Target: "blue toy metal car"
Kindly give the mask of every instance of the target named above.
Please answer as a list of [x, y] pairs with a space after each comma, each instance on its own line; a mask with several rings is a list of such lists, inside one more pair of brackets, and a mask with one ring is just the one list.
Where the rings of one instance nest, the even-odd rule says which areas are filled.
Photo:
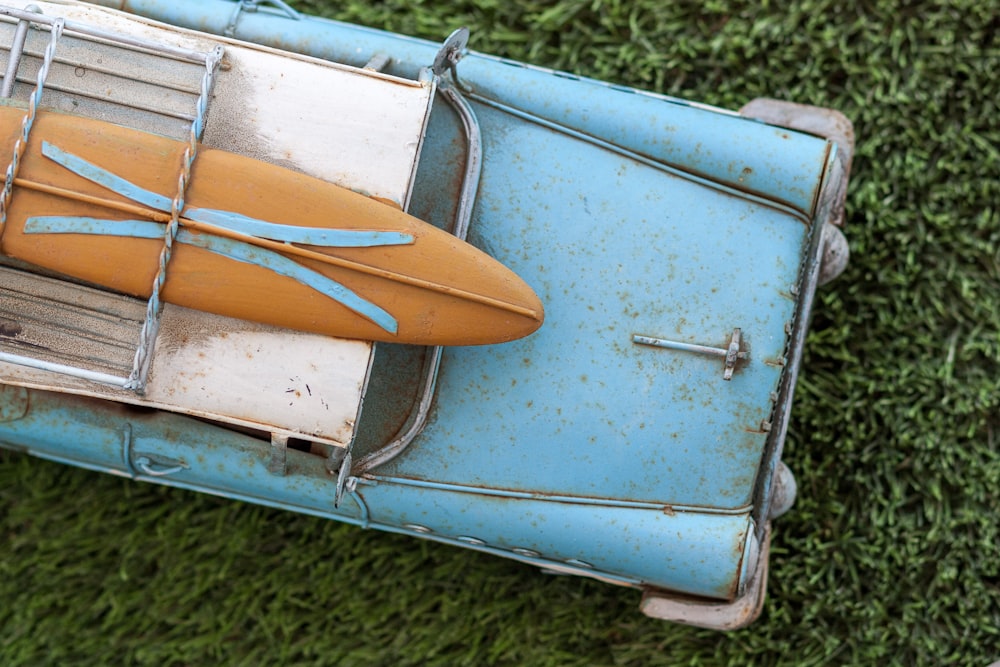
[[[656, 617], [715, 628], [739, 628], [760, 613], [767, 576], [770, 521], [791, 507], [796, 487], [781, 455], [815, 289], [838, 273], [847, 258], [840, 225], [853, 141], [849, 122], [835, 112], [761, 99], [735, 113], [467, 52], [468, 33], [459, 30], [441, 45], [300, 15], [278, 3], [184, 0], [106, 1], [162, 23], [91, 5], [37, 2], [41, 15], [21, 1], [5, 0], [0, 43], [15, 53], [8, 104], [38, 103], [46, 112], [69, 113], [182, 138], [203, 121], [203, 145], [250, 156], [376, 197], [473, 244], [512, 269], [542, 298], [546, 321], [535, 334], [503, 344], [441, 348], [333, 338], [165, 305], [154, 337], [142, 339], [147, 300], [100, 289], [7, 258], [0, 269], [0, 444], [38, 456], [145, 481], [178, 486], [474, 549], [643, 591], [642, 611]], [[6, 132], [0, 150], [14, 157], [17, 132]], [[145, 366], [135, 359], [140, 339], [153, 349]]]

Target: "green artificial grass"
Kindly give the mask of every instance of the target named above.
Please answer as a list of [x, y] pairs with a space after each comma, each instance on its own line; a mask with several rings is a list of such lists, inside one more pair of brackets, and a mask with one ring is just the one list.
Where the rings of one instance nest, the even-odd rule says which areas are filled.
[[494, 0], [441, 3], [312, 0], [294, 3], [304, 11], [438, 40], [460, 25], [471, 27], [474, 49], [734, 109], [760, 95], [837, 108], [854, 120], [858, 140], [846, 210], [852, 260], [844, 275], [820, 292], [784, 457], [800, 483], [797, 505], [776, 524], [768, 600], [761, 620], [746, 630], [724, 634], [657, 622], [637, 612], [638, 593], [586, 580], [546, 576], [527, 566], [463, 550], [198, 494], [132, 482], [10, 453], [0, 455], [0, 665], [850, 665], [971, 665], [982, 667], [1000, 658], [1000, 239], [999, 19], [991, 3], [818, 0], [793, 3]]

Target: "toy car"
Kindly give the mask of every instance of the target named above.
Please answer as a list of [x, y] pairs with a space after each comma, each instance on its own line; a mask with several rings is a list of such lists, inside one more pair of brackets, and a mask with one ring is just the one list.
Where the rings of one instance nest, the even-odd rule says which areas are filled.
[[796, 487], [781, 455], [815, 289], [841, 271], [848, 256], [840, 225], [853, 141], [850, 123], [836, 112], [761, 99], [734, 113], [469, 52], [467, 30], [436, 44], [300, 15], [281, 3], [179, 0], [127, 2], [143, 18], [92, 4], [7, 1], [0, 11], [0, 45], [9, 50], [1, 149], [7, 157], [0, 273], [0, 439], [3, 446], [69, 464], [452, 544], [643, 591], [642, 610], [651, 616], [725, 630], [751, 622], [761, 610], [767, 576], [770, 522], [792, 505]]

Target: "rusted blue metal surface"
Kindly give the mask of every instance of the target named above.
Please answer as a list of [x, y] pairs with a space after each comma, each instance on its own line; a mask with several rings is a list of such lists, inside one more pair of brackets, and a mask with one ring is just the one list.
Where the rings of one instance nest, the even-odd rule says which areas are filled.
[[[437, 409], [418, 446], [386, 467], [395, 475], [524, 491], [581, 495], [731, 509], [746, 507], [773, 407], [769, 394], [777, 391], [787, 340], [784, 327], [794, 316], [798, 260], [808, 239], [809, 226], [799, 218], [692, 181], [483, 106], [476, 109], [487, 139], [478, 211], [489, 211], [489, 221], [474, 220], [469, 238], [527, 278], [547, 305], [548, 324], [536, 335], [510, 345], [446, 350], [440, 376]], [[726, 346], [734, 328], [741, 327], [750, 359], [727, 383], [723, 361], [714, 356], [655, 349], [633, 343], [633, 333], [648, 333], [682, 342]], [[427, 456], [434, 442], [447, 442], [456, 456]], [[488, 450], [504, 452], [484, 467], [481, 459]]]
[[[512, 108], [537, 117], [553, 119], [560, 127], [573, 130], [671, 167], [783, 203], [800, 211], [809, 211], [815, 206], [826, 160], [813, 141], [800, 134], [757, 123], [748, 123], [737, 115], [704, 108], [679, 99], [659, 96], [472, 52], [462, 59], [459, 79], [486, 98], [507, 102]], [[391, 54], [387, 72], [415, 78], [421, 68], [433, 63], [439, 44], [314, 17], [291, 18], [286, 12], [263, 4], [251, 12], [234, 13], [234, 3], [226, 0], [101, 0], [100, 4], [123, 9], [169, 23], [362, 67], [379, 54]]]
[[[460, 90], [479, 126], [474, 136], [452, 107], [438, 105], [430, 119], [410, 211], [448, 230], [455, 225], [471, 143], [481, 136], [481, 172], [467, 239], [522, 275], [546, 304], [546, 324], [533, 336], [505, 345], [445, 349], [437, 366], [436, 350], [378, 345], [354, 443], [335, 461], [176, 414], [139, 412], [108, 402], [9, 387], [0, 397], [0, 439], [37, 455], [147, 481], [175, 485], [472, 548], [553, 569], [643, 588], [661, 602], [675, 594], [704, 598], [708, 616], [686, 621], [728, 628], [751, 619], [762, 597], [772, 496], [814, 289], [844, 179], [834, 142], [724, 112], [470, 53], [458, 66]], [[172, 23], [356, 65], [390, 53], [392, 74], [414, 77], [434, 61], [438, 45], [328, 21], [291, 17], [279, 8], [242, 12], [225, 0], [135, 0], [104, 3]], [[643, 604], [649, 613], [670, 617], [674, 612]]]

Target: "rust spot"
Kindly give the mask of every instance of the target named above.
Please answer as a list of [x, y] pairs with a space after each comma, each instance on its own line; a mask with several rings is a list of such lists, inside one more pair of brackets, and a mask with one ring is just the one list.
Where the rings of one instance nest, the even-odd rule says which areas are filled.
[[758, 435], [767, 435], [771, 430], [773, 425], [769, 419], [762, 419], [757, 426], [744, 428], [744, 431], [750, 433]]

